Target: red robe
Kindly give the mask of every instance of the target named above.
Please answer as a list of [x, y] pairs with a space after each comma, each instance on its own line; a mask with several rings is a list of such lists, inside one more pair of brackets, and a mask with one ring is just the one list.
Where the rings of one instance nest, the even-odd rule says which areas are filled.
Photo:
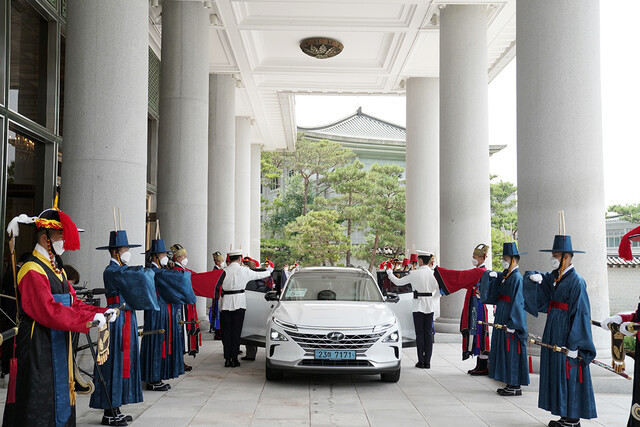
[[[434, 275], [443, 294], [448, 295], [462, 289], [467, 290], [461, 315], [460, 331], [463, 336], [463, 341], [462, 345], [463, 353], [463, 360], [474, 354], [488, 354], [490, 348], [488, 328], [486, 325], [477, 325], [477, 320], [487, 321], [487, 310], [485, 305], [480, 303], [480, 288], [479, 283], [487, 267], [481, 266], [481, 267], [465, 270], [450, 270], [439, 267], [435, 268]], [[478, 311], [475, 316], [473, 315], [474, 303], [477, 300]], [[469, 342], [472, 336], [473, 342]]]

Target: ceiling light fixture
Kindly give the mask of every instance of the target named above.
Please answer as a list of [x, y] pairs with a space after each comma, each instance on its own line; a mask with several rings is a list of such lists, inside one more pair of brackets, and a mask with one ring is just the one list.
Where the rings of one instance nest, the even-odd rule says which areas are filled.
[[313, 37], [305, 39], [300, 42], [300, 49], [306, 54], [317, 59], [325, 59], [333, 57], [339, 54], [343, 49], [343, 44], [334, 39], [328, 38]]

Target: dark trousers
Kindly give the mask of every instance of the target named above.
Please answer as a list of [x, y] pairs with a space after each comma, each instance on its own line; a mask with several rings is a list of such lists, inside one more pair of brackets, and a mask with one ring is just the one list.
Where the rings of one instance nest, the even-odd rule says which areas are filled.
[[431, 354], [432, 356], [433, 336], [432, 328], [433, 326], [433, 313], [413, 312], [413, 317], [416, 336], [418, 362], [430, 364]]
[[221, 310], [220, 315], [220, 319], [222, 335], [222, 339], [225, 359], [232, 359], [237, 358], [239, 351], [241, 333], [243, 325], [245, 313], [245, 309], [232, 310], [234, 311], [225, 310]]

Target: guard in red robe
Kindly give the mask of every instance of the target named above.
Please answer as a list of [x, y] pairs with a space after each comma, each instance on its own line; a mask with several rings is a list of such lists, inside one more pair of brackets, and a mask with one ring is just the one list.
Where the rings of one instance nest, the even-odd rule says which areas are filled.
[[486, 270], [485, 263], [489, 249], [486, 244], [478, 244], [474, 250], [472, 260], [474, 268], [467, 270], [449, 270], [438, 266], [434, 269], [434, 274], [443, 295], [448, 295], [462, 289], [466, 289], [464, 304], [461, 316], [460, 331], [463, 337], [462, 348], [462, 357], [464, 361], [471, 356], [478, 356], [476, 368], [468, 371], [469, 375], [488, 375], [488, 360], [490, 347], [488, 327], [484, 325], [478, 325], [478, 321], [487, 321], [487, 310], [480, 298], [480, 282], [483, 274]]
[[60, 257], [65, 250], [76, 250], [80, 248], [78, 229], [67, 215], [55, 206], [36, 217], [21, 215], [10, 222], [8, 232], [13, 238], [19, 234], [18, 223], [36, 225], [36, 245], [31, 255], [19, 271], [17, 276], [19, 325], [15, 348], [15, 357], [11, 362], [9, 384], [3, 420], [3, 426], [75, 426], [75, 383], [73, 375], [73, 356], [71, 352], [71, 332], [88, 333], [87, 324], [95, 320], [104, 326], [105, 314], [116, 311], [85, 304], [77, 298], [73, 287], [69, 285]]

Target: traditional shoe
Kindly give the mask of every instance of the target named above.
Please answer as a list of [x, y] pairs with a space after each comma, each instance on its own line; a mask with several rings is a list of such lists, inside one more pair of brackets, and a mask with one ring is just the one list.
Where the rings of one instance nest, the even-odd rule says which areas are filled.
[[185, 364], [184, 365], [184, 370], [187, 372], [191, 371], [193, 369], [192, 366]]
[[127, 421], [127, 422], [131, 422], [133, 421], [133, 417], [130, 415], [126, 415], [121, 413], [120, 408], [114, 408], [115, 413], [116, 411], [116, 417], [117, 415], [118, 419], [123, 419]]
[[501, 396], [520, 396], [522, 395], [522, 391], [520, 387], [516, 388], [512, 388], [508, 386], [505, 387], [497, 390], [497, 393]]
[[164, 383], [160, 381], [161, 382], [153, 383], [147, 383], [146, 385], [146, 389], [152, 391], [167, 391], [172, 387], [168, 384]]
[[111, 426], [127, 426], [128, 422], [123, 418], [110, 416], [103, 416], [102, 419], [101, 423], [102, 425]]
[[241, 366], [241, 363], [237, 360], [239, 359], [235, 358], [231, 360], [231, 365], [229, 366], [233, 367], [237, 367]]
[[579, 419], [570, 419], [563, 417], [558, 420], [554, 420], [550, 421], [548, 425], [551, 427], [551, 426], [556, 427], [579, 427], [581, 426], [580, 421]]
[[255, 361], [255, 357], [243, 356], [245, 357], [241, 357], [241, 360], [250, 361]]
[[488, 371], [488, 369], [478, 370], [475, 369], [473, 370], [468, 371], [468, 374], [474, 376], [484, 376], [489, 374]]

